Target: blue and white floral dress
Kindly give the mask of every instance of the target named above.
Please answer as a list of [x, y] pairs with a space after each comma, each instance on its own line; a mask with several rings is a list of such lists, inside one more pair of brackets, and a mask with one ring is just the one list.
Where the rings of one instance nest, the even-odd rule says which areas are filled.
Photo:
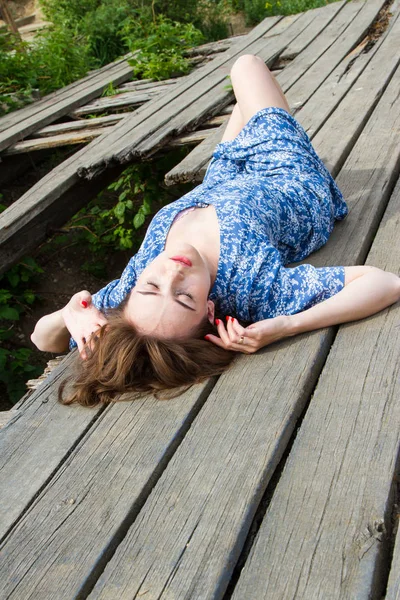
[[327, 242], [335, 221], [346, 217], [347, 207], [333, 179], [315, 152], [306, 133], [293, 117], [281, 108], [266, 108], [254, 115], [234, 140], [221, 143], [217, 146], [203, 183], [181, 198], [160, 210], [153, 219], [138, 253], [130, 261], [119, 279], [113, 281], [93, 296], [93, 303], [101, 310], [118, 306], [135, 285], [137, 278], [150, 262], [163, 251], [169, 230], [176, 216], [188, 207], [204, 207], [211, 204], [215, 207], [220, 229], [220, 255], [217, 276], [209, 297], [214, 301], [220, 314], [233, 315], [247, 323], [284, 314], [294, 314], [324, 300], [340, 291], [344, 285], [344, 267], [315, 268], [310, 265], [302, 265], [292, 268], [284, 267], [289, 263], [302, 260]]

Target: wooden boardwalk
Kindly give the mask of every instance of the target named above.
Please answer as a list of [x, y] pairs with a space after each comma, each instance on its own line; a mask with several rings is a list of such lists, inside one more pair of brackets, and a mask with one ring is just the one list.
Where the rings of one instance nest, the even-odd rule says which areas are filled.
[[[57, 384], [68, 372], [73, 356], [68, 356], [35, 393], [22, 401], [0, 433], [0, 599], [32, 599], [267, 600], [400, 600], [400, 532], [395, 539], [398, 525], [400, 422], [400, 313], [397, 305], [361, 322], [307, 334], [270, 346], [254, 356], [240, 356], [230, 371], [166, 403], [150, 397], [94, 410], [62, 406], [56, 403]], [[278, 76], [296, 116], [312, 136], [314, 145], [336, 177], [351, 210], [347, 219], [339, 224], [327, 245], [312, 257], [312, 264], [370, 264], [399, 273], [400, 257], [400, 0], [388, 9], [382, 0], [358, 0], [304, 13], [286, 26], [280, 19], [262, 36], [238, 42], [257, 49], [267, 62], [278, 52], [283, 69]], [[143, 156], [186, 128], [201, 114], [219, 111], [231, 101], [223, 91], [223, 76], [234, 58], [233, 48], [201, 69], [208, 70], [197, 86], [186, 88], [188, 80], [161, 97], [151, 101], [79, 152], [80, 177], [89, 179], [108, 165]], [[214, 131], [167, 177], [171, 180], [200, 178], [219, 133]], [[152, 120], [152, 136], [142, 136], [147, 122]], [[186, 110], [181, 103], [181, 93], [188, 101]], [[384, 27], [374, 23], [379, 13]], [[295, 27], [290, 43], [287, 34]]]

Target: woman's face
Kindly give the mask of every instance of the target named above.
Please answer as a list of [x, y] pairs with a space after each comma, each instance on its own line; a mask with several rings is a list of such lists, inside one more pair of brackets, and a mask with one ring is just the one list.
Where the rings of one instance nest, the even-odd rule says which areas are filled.
[[141, 332], [162, 337], [176, 339], [188, 337], [207, 316], [212, 323], [214, 318], [214, 303], [207, 298], [211, 287], [211, 275], [208, 265], [196, 248], [187, 243], [181, 244], [169, 247], [147, 266], [138, 279], [130, 295], [125, 311], [125, 315]]

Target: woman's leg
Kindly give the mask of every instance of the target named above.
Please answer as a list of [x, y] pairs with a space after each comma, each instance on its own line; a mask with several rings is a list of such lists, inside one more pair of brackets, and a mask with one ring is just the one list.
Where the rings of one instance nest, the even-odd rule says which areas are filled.
[[221, 141], [223, 142], [233, 140], [245, 125], [238, 104], [235, 104], [233, 111], [229, 119]]
[[[233, 132], [234, 126], [239, 127], [239, 114], [241, 121], [241, 128], [245, 125], [253, 115], [263, 108], [270, 107], [281, 107], [290, 113], [290, 109], [286, 99], [278, 83], [261, 58], [253, 55], [242, 55], [234, 64], [231, 70], [231, 79], [238, 106], [234, 121], [231, 128]], [[229, 121], [226, 134], [231, 124]], [[235, 116], [232, 112], [231, 120]], [[239, 128], [235, 135], [241, 130]]]

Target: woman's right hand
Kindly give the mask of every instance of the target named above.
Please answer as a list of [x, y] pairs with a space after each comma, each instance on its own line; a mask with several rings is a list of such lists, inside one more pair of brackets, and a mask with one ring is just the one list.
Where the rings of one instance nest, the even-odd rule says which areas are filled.
[[88, 291], [84, 290], [73, 295], [67, 305], [61, 311], [62, 316], [66, 327], [72, 337], [76, 342], [82, 358], [86, 358], [86, 354], [84, 349], [86, 344], [90, 344], [90, 340], [100, 328], [108, 322], [106, 318], [92, 303], [92, 296]]
[[227, 319], [226, 328], [222, 321], [217, 319], [216, 322], [219, 337], [210, 334], [206, 335], [206, 339], [219, 346], [228, 350], [249, 354], [255, 353], [259, 349], [283, 338], [288, 335], [287, 328], [287, 317], [283, 316], [267, 319], [254, 323], [245, 328], [241, 326], [235, 318], [228, 316]]

